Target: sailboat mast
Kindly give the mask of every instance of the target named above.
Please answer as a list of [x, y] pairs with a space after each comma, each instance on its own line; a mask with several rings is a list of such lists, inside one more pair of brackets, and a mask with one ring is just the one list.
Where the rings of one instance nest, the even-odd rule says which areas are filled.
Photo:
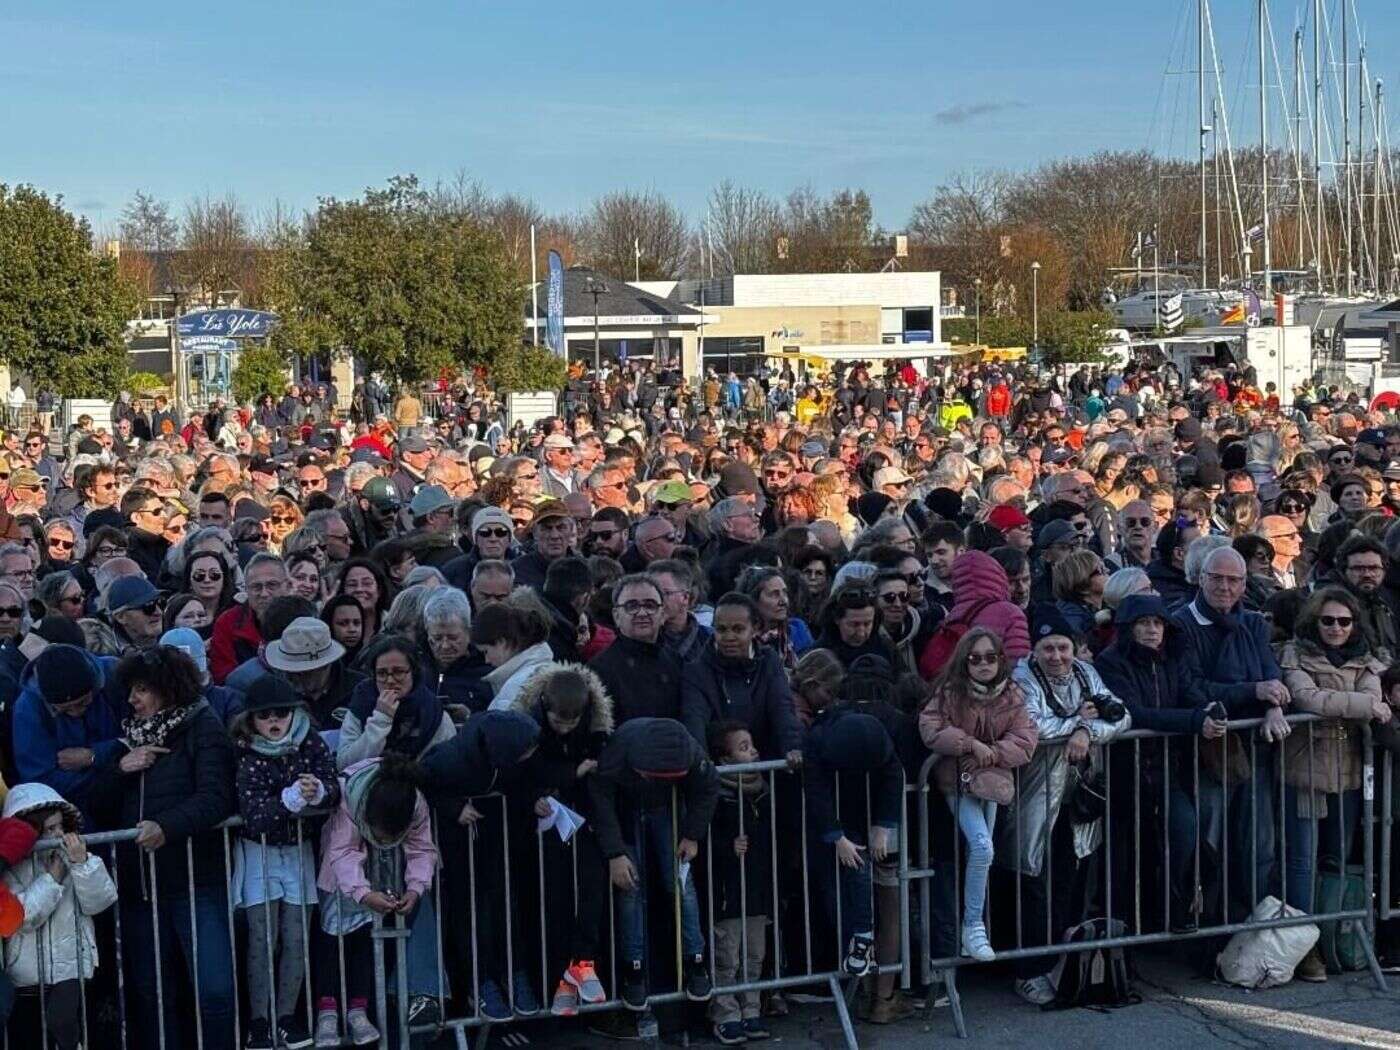
[[1302, 103], [1303, 77], [1303, 29], [1299, 25], [1294, 32], [1294, 85], [1293, 98], [1294, 128], [1293, 139], [1295, 172], [1297, 187], [1296, 199], [1297, 255], [1297, 267], [1301, 270], [1306, 266], [1305, 223], [1305, 193], [1302, 160], [1302, 143], [1301, 139], [1303, 118]]
[[1321, 116], [1322, 94], [1322, 0], [1313, 0], [1313, 96], [1312, 161], [1315, 199], [1314, 206], [1314, 239], [1315, 269], [1318, 294], [1323, 293], [1323, 190], [1321, 172]]
[[1352, 199], [1350, 139], [1350, 82], [1348, 56], [1348, 37], [1347, 0], [1341, 0], [1341, 68], [1343, 124], [1342, 174], [1344, 183], [1343, 206], [1343, 264], [1345, 268], [1345, 289], [1348, 297], [1354, 293], [1352, 257]]
[[1263, 282], [1262, 293], [1265, 297], [1271, 294], [1271, 249], [1270, 238], [1268, 150], [1266, 55], [1265, 38], [1268, 31], [1267, 0], [1259, 0], [1258, 7], [1259, 29], [1259, 45], [1258, 49], [1260, 132], [1261, 138], [1261, 180], [1262, 194]]
[[1373, 260], [1376, 294], [1382, 294], [1381, 226], [1382, 196], [1382, 140], [1381, 131], [1383, 88], [1383, 81], [1378, 77], [1375, 82], [1375, 95], [1372, 109], [1374, 146], [1375, 152], [1373, 186], [1374, 199], [1372, 212], [1373, 228]]
[[1368, 106], [1369, 90], [1366, 81], [1366, 48], [1363, 42], [1358, 48], [1357, 93], [1357, 120], [1356, 189], [1358, 259], [1357, 270], [1364, 283], [1368, 248], [1366, 225], [1366, 168], [1364, 160], [1364, 145], [1365, 117]]
[[1207, 256], [1208, 252], [1207, 207], [1206, 137], [1209, 131], [1205, 117], [1205, 7], [1207, 0], [1198, 0], [1197, 6], [1198, 52], [1198, 129], [1200, 220], [1200, 232], [1199, 237], [1201, 268], [1201, 288], [1209, 287]]

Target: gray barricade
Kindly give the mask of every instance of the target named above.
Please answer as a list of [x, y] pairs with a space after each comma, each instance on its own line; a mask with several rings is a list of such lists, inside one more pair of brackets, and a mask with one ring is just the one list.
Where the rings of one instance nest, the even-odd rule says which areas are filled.
[[[1284, 743], [1266, 742], [1257, 733], [1263, 719], [1230, 721], [1226, 735], [1214, 740], [1133, 729], [1089, 749], [1092, 774], [1076, 784], [1074, 768], [1066, 768], [1058, 801], [1048, 772], [1026, 784], [1037, 757], [1046, 769], [1059, 766], [1067, 740], [1040, 741], [1031, 765], [1016, 771], [1014, 800], [997, 812], [995, 864], [1012, 883], [1013, 916], [995, 915], [989, 892], [985, 917], [989, 930], [1012, 925], [1014, 942], [992, 936], [997, 962], [1032, 960], [1087, 951], [1222, 937], [1244, 931], [1311, 924], [1359, 924], [1358, 943], [1378, 988], [1386, 988], [1373, 946], [1375, 928], [1374, 773], [1370, 725], [1301, 714], [1286, 717], [1292, 731]], [[944, 982], [958, 1035], [967, 1037], [967, 1024], [957, 986], [957, 972], [975, 961], [963, 955], [961, 909], [967, 848], [955, 818], [946, 848], [931, 844], [931, 806], [950, 804], [930, 776], [942, 756], [927, 758], [916, 782], [918, 825], [923, 832], [917, 866], [905, 873], [918, 887], [922, 982]], [[1364, 900], [1354, 907], [1304, 908], [1288, 885], [1310, 871], [1307, 894], [1311, 898], [1324, 848], [1346, 876], [1355, 836], [1359, 834]], [[1318, 754], [1324, 733], [1345, 748], [1359, 738], [1360, 785], [1346, 787], [1340, 761], [1328, 768]], [[955, 916], [951, 951], [934, 954], [935, 891]], [[1063, 936], [1074, 924], [1096, 918], [1108, 920], [1107, 937], [1070, 943]], [[1254, 906], [1269, 896], [1306, 914], [1255, 918]], [[1071, 807], [1071, 791], [1088, 791], [1097, 820]], [[1071, 873], [1070, 915], [1055, 906], [1067, 870]], [[1382, 854], [1382, 918], [1386, 915], [1388, 855]], [[1070, 858], [1065, 864], [1065, 829], [1061, 821], [1070, 822]], [[1144, 885], [1156, 881], [1162, 897], [1145, 897]], [[1290, 828], [1303, 830], [1306, 841], [1290, 843]], [[1389, 795], [1385, 795], [1385, 825], [1389, 820]]]

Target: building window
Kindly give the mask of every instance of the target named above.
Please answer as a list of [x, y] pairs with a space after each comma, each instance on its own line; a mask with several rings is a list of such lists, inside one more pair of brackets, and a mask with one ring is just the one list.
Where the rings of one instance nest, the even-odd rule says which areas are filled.
[[705, 339], [702, 365], [705, 370], [714, 369], [717, 373], [725, 374], [731, 371], [740, 376], [756, 374], [764, 362], [764, 337], [717, 337]]

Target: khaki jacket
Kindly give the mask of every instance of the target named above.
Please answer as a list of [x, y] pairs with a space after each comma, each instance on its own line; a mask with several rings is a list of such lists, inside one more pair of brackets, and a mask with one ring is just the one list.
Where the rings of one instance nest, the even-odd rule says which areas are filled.
[[1278, 659], [1292, 702], [1292, 710], [1324, 716], [1325, 721], [1297, 726], [1284, 742], [1285, 783], [1328, 793], [1358, 789], [1362, 786], [1361, 725], [1371, 719], [1372, 704], [1383, 696], [1379, 677], [1387, 665], [1373, 656], [1356, 657], [1335, 668], [1317, 646], [1304, 640], [1285, 644]]

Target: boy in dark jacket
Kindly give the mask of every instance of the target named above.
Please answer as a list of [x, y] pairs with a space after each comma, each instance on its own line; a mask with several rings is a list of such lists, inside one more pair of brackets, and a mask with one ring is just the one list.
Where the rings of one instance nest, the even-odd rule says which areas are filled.
[[549, 969], [563, 971], [550, 1009], [555, 1016], [573, 1016], [581, 1003], [603, 1003], [607, 997], [594, 967], [602, 946], [603, 910], [607, 899], [603, 860], [592, 821], [588, 786], [613, 727], [611, 701], [596, 675], [579, 664], [551, 664], [539, 670], [528, 680], [515, 700], [515, 709], [532, 718], [540, 726], [539, 747], [530, 762], [530, 792], [534, 797], [533, 817], [549, 817], [556, 801], [586, 817], [586, 823], [566, 840], [551, 829], [541, 837], [538, 863], [542, 864], [548, 926], [544, 932]]
[[645, 956], [646, 867], [654, 862], [656, 875], [671, 894], [681, 889], [681, 938], [684, 957], [683, 991], [691, 1001], [708, 1001], [713, 989], [705, 967], [697, 897], [689, 866], [696, 857], [715, 810], [719, 788], [718, 773], [703, 749], [677, 720], [657, 718], [635, 718], [620, 726], [603, 752], [589, 784], [595, 827], [617, 893], [623, 1004], [636, 1012], [646, 1010], [648, 991]]
[[[767, 778], [762, 772], [721, 771], [719, 797], [711, 827], [715, 977], [721, 986], [758, 980], [762, 975], [766, 956], [767, 927], [772, 910], [773, 855]], [[711, 1002], [710, 1015], [717, 1040], [727, 1045], [770, 1036], [762, 1020], [760, 994], [750, 991], [740, 995], [720, 994]], [[717, 766], [735, 766], [760, 761], [749, 730], [738, 720], [712, 722], [709, 727], [710, 752]]]
[[[533, 836], [509, 834], [507, 801], [529, 781], [529, 760], [539, 746], [540, 726], [530, 717], [517, 711], [487, 711], [470, 717], [453, 738], [435, 745], [422, 759], [430, 800], [440, 812], [439, 848], [443, 855], [444, 899], [448, 910], [446, 928], [467, 936], [475, 929], [476, 943], [457, 943], [456, 958], [464, 973], [470, 973], [469, 954], [476, 957], [482, 977], [478, 996], [483, 1014], [495, 1020], [509, 1020], [513, 1015], [532, 1016], [541, 1008], [525, 966], [519, 893], [507, 894], [501, 857], [510, 843], [510, 871], [524, 871], [525, 849], [534, 850]], [[505, 950], [508, 924], [511, 932], [511, 952]], [[501, 793], [505, 798], [477, 799], [491, 793]], [[474, 898], [475, 916], [469, 910]]]
[[[891, 737], [877, 719], [840, 704], [823, 710], [809, 730], [804, 750], [805, 787], [809, 825], [816, 841], [833, 847], [840, 867], [841, 937], [848, 944], [843, 969], [854, 976], [864, 976], [873, 967], [874, 925], [871, 903], [871, 860], [880, 864], [895, 849], [903, 802], [903, 771]], [[829, 924], [836, 926], [836, 900], [825, 900]], [[817, 862], [830, 866], [830, 855], [817, 848]]]

